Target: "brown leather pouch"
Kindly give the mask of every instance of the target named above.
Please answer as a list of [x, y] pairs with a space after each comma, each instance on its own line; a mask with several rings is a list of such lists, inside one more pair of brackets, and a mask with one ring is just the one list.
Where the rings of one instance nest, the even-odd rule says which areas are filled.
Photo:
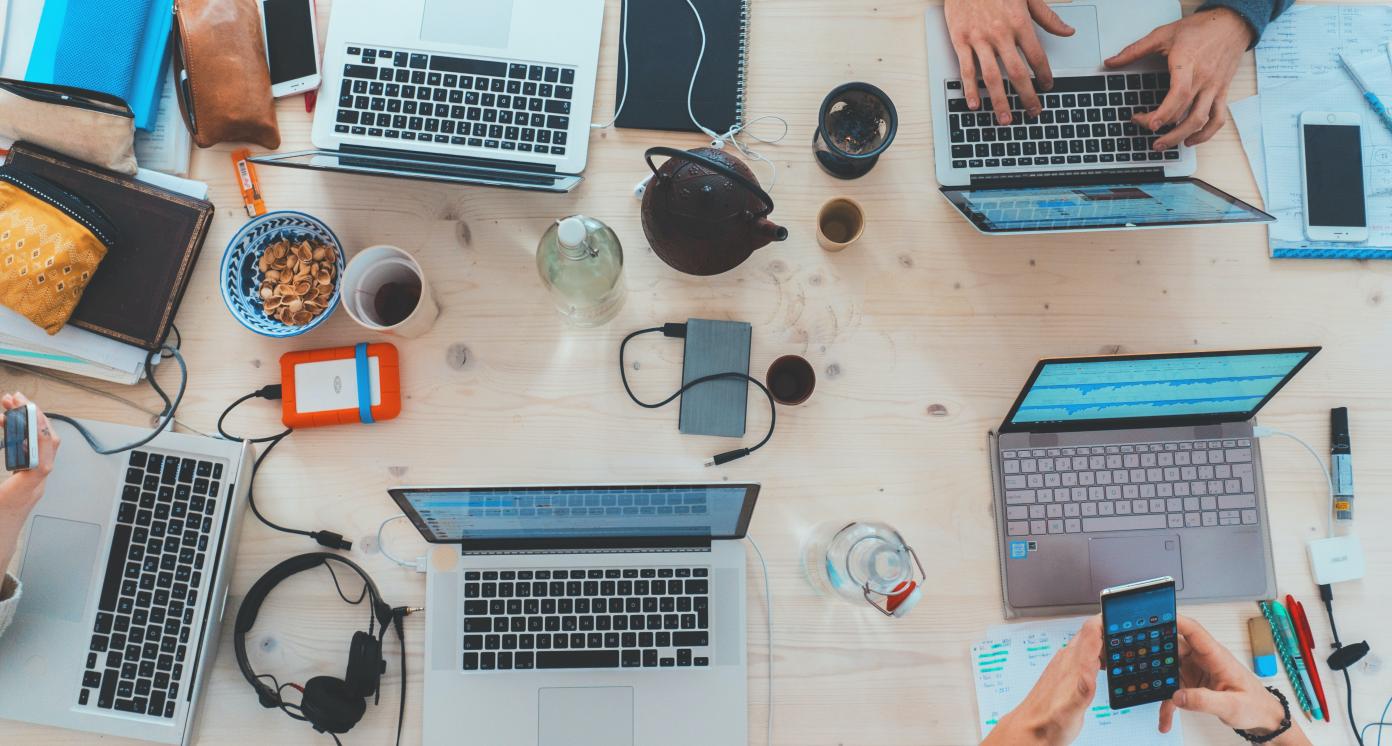
[[175, 9], [175, 52], [174, 65], [181, 112], [197, 146], [206, 148], [222, 142], [250, 142], [269, 149], [279, 148], [280, 139], [256, 0], [178, 0]]

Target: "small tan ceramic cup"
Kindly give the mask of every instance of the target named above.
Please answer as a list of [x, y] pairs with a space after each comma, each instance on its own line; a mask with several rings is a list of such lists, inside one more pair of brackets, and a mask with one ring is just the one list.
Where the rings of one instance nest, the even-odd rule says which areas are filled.
[[849, 198], [839, 197], [826, 201], [819, 210], [817, 221], [817, 238], [820, 245], [824, 250], [836, 252], [849, 246], [861, 237], [865, 226], [865, 214], [859, 202]]

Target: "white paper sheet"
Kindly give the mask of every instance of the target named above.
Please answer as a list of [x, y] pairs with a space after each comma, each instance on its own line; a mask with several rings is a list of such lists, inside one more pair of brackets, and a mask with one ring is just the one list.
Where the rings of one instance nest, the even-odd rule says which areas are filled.
[[1228, 104], [1232, 120], [1237, 129], [1242, 146], [1264, 205], [1268, 203], [1266, 163], [1262, 133], [1261, 108], [1260, 96], [1256, 95]]
[[191, 137], [183, 121], [178, 104], [173, 72], [166, 69], [164, 75], [164, 84], [158, 106], [158, 112], [150, 131], [138, 130], [135, 137], [135, 151], [140, 168], [182, 176], [187, 176], [191, 158]]
[[[1013, 709], [1024, 699], [1056, 652], [1062, 649], [1085, 621], [1086, 616], [1035, 623], [1025, 623], [993, 626], [987, 631], [988, 639], [973, 645], [971, 651], [974, 679], [976, 685], [981, 738], [985, 738], [1001, 717]], [[1104, 673], [1099, 670], [1097, 693], [1088, 710], [1081, 733], [1074, 746], [1112, 746], [1121, 742], [1133, 746], [1181, 746], [1183, 739], [1178, 719], [1169, 735], [1158, 732], [1159, 703], [1116, 711], [1110, 709], [1107, 698]]]

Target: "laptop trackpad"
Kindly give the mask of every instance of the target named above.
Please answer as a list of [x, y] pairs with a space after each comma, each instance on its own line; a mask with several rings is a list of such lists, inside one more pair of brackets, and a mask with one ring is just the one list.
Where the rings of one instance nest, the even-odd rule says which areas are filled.
[[633, 724], [633, 689], [629, 687], [587, 687], [583, 688], [544, 688], [539, 690], [539, 723], [538, 746], [632, 746], [634, 741]]
[[1175, 578], [1177, 591], [1183, 588], [1183, 580], [1179, 536], [1172, 534], [1154, 534], [1131, 537], [1094, 538], [1089, 541], [1089, 554], [1092, 591], [1096, 595], [1106, 588], [1163, 576]]
[[81, 622], [89, 588], [95, 555], [101, 543], [101, 529], [98, 525], [39, 515], [32, 522], [20, 580], [23, 584], [23, 603], [19, 606], [21, 614], [44, 616], [74, 622]]
[[1062, 19], [1077, 31], [1071, 37], [1059, 37], [1036, 26], [1036, 32], [1049, 59], [1052, 70], [1081, 69], [1095, 69], [1101, 67], [1102, 59], [1096, 7], [1088, 5], [1075, 5], [1057, 3], [1050, 6]]
[[457, 0], [430, 0], [425, 7], [420, 34], [422, 40], [454, 45], [506, 48], [509, 44], [514, 0], [471, 0], [464, 2]]

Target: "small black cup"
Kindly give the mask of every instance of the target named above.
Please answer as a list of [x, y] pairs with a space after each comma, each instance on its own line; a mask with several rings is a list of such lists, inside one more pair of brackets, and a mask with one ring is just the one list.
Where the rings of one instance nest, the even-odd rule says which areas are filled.
[[843, 179], [859, 178], [869, 172], [876, 164], [879, 157], [891, 144], [897, 131], [897, 112], [893, 103], [881, 89], [865, 82], [854, 82], [841, 85], [831, 91], [822, 102], [813, 141], [814, 152], [821, 168], [832, 176]]
[[797, 405], [806, 401], [811, 395], [815, 387], [816, 379], [814, 371], [810, 363], [802, 357], [794, 355], [786, 355], [775, 360], [768, 370], [766, 381], [770, 391], [776, 401], [785, 405]]

